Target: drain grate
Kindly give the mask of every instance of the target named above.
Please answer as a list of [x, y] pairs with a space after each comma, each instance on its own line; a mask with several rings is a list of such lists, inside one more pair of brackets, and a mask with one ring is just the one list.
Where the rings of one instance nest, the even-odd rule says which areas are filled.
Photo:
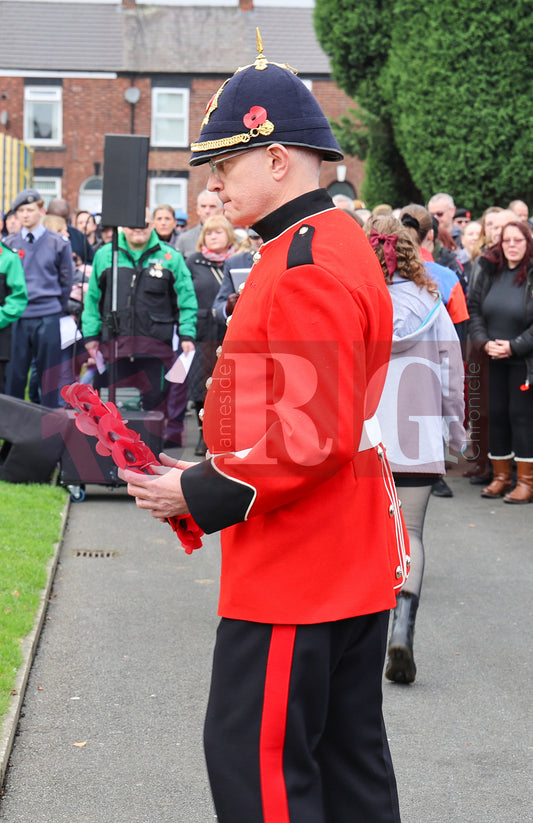
[[119, 552], [115, 551], [99, 550], [78, 550], [73, 553], [75, 557], [84, 558], [103, 558], [107, 559], [119, 557]]

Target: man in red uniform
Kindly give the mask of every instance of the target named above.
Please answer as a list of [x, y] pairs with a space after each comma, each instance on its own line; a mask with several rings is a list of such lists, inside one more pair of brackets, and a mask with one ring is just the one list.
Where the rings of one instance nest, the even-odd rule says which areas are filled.
[[387, 370], [392, 334], [392, 307], [379, 265], [358, 224], [334, 206], [327, 192], [318, 188], [321, 160], [339, 161], [343, 156], [315, 99], [289, 67], [268, 63], [261, 53], [253, 65], [239, 71], [221, 87], [209, 105], [198, 141], [192, 145], [191, 165], [211, 164], [208, 188], [218, 193], [231, 223], [251, 226], [264, 240], [235, 309], [207, 393], [203, 426], [209, 452], [204, 463], [186, 465], [164, 458], [170, 470], [151, 478], [124, 471], [130, 494], [157, 519], [189, 512], [207, 534], [221, 529], [222, 565], [218, 631], [205, 732], [206, 759], [218, 820], [223, 823], [393, 823], [400, 821], [394, 775], [382, 715], [382, 675], [389, 611], [408, 571], [402, 520], [374, 416]]

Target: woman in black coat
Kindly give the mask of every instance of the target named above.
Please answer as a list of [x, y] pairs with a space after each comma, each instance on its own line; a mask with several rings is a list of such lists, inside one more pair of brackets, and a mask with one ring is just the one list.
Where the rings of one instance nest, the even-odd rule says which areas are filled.
[[[197, 251], [186, 259], [186, 265], [191, 273], [198, 303], [196, 346], [195, 355], [188, 376], [188, 398], [193, 402], [198, 416], [203, 406], [206, 393], [206, 382], [211, 375], [216, 361], [216, 351], [223, 339], [226, 327], [217, 319], [212, 310], [213, 304], [223, 278], [223, 267], [225, 260], [236, 252], [238, 241], [233, 227], [223, 215], [213, 215], [206, 220], [202, 227], [197, 246]], [[200, 435], [195, 454], [204, 456], [206, 449], [204, 442], [200, 418], [199, 417]]]
[[[479, 259], [479, 273], [469, 291], [468, 307], [470, 315], [469, 338], [488, 359], [489, 401], [489, 435], [490, 457], [493, 469], [493, 481], [480, 492], [483, 497], [494, 498], [503, 496], [505, 503], [530, 503], [533, 499], [533, 391], [530, 386], [533, 376], [533, 239], [527, 224], [515, 221], [504, 226], [500, 240]], [[511, 492], [511, 473], [513, 457], [517, 468], [517, 485]], [[487, 379], [487, 369], [483, 369], [479, 379]]]

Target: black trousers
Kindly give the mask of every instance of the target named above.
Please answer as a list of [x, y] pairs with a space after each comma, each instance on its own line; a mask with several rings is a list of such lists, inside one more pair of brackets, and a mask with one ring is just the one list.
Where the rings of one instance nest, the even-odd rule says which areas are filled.
[[489, 365], [489, 435], [490, 453], [494, 458], [503, 457], [513, 452], [517, 458], [528, 459], [533, 458], [533, 386], [526, 392], [519, 387], [525, 383], [526, 375], [526, 367], [524, 361], [502, 360], [490, 360]]
[[330, 623], [297, 626], [261, 624], [222, 619], [218, 629], [204, 739], [209, 778], [219, 823], [400, 823], [396, 784], [382, 714], [382, 677], [389, 613], [384, 612]]
[[30, 366], [35, 368], [36, 378], [33, 400], [47, 407], [56, 408], [59, 404], [59, 391], [61, 354], [60, 331], [60, 313], [43, 317], [18, 318], [12, 325], [12, 348], [11, 359], [7, 367], [5, 385], [5, 393], [11, 396], [24, 399]]

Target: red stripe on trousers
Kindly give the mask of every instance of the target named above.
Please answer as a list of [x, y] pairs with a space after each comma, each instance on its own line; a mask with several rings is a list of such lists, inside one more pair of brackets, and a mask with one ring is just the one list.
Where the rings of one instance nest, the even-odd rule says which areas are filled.
[[264, 823], [290, 823], [287, 795], [283, 770], [283, 755], [285, 738], [289, 689], [296, 629], [294, 625], [273, 625], [267, 663], [262, 720], [261, 725], [259, 759]]

